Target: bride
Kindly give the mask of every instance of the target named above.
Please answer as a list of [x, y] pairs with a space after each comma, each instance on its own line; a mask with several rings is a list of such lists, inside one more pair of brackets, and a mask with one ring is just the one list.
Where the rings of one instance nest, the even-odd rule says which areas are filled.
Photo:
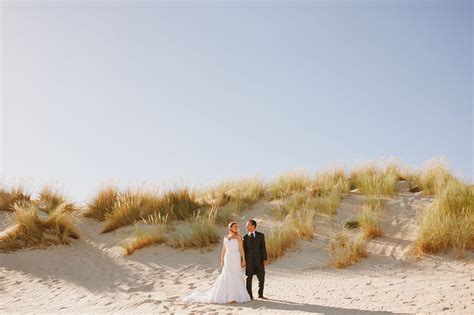
[[239, 233], [237, 222], [232, 222], [228, 224], [229, 234], [223, 240], [223, 247], [221, 257], [221, 263], [222, 271], [214, 283], [211, 289], [206, 293], [195, 292], [192, 294], [183, 298], [184, 301], [193, 302], [226, 304], [227, 303], [236, 303], [247, 302], [251, 300], [245, 285], [245, 276], [242, 269], [246, 266], [242, 237]]

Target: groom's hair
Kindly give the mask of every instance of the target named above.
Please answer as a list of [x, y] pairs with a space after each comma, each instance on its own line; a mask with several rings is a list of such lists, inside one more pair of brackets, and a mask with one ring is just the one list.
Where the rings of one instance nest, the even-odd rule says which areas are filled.
[[254, 220], [252, 219], [247, 221], [250, 222], [252, 226], [257, 227], [257, 222]]

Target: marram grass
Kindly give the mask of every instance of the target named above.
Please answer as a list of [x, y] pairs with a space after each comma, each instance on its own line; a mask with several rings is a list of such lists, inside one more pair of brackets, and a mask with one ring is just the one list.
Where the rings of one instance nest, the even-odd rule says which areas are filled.
[[358, 188], [363, 193], [369, 195], [378, 195], [391, 196], [396, 193], [396, 183], [399, 177], [398, 165], [392, 163], [380, 166], [374, 163], [367, 164], [355, 167], [351, 172], [350, 180], [352, 188]]
[[28, 248], [44, 247], [52, 245], [63, 244], [69, 244], [71, 238], [75, 239], [79, 238], [79, 234], [74, 226], [69, 212], [66, 208], [66, 203], [60, 204], [51, 211], [45, 219], [41, 218], [38, 214], [38, 206], [32, 202], [25, 202], [21, 203], [15, 203], [14, 207], [16, 224], [10, 229], [4, 233], [0, 240], [0, 251], [14, 251], [19, 249]]
[[458, 250], [460, 256], [464, 257], [466, 249], [474, 250], [474, 193], [472, 187], [459, 182], [456, 180], [451, 180], [446, 183], [443, 189], [439, 188], [438, 193], [433, 204], [424, 209], [420, 217], [418, 234], [414, 244], [414, 255], [421, 256], [428, 253], [433, 254], [453, 248]]
[[10, 212], [15, 211], [14, 208], [15, 203], [20, 202], [25, 202], [31, 200], [31, 196], [25, 189], [23, 185], [19, 185], [9, 188], [0, 185], [0, 211], [8, 211]]
[[330, 259], [329, 264], [334, 267], [339, 269], [348, 267], [357, 263], [361, 261], [362, 258], [366, 258], [368, 254], [366, 250], [366, 243], [363, 239], [359, 238], [355, 240], [350, 240], [345, 232], [341, 231], [336, 237], [329, 242], [328, 251], [329, 251]]

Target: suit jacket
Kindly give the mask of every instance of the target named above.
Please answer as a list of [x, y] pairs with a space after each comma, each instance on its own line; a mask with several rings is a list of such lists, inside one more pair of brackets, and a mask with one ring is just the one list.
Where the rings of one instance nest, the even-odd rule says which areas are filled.
[[246, 262], [246, 274], [249, 275], [255, 274], [259, 271], [264, 271], [264, 260], [267, 260], [267, 255], [264, 234], [259, 232], [255, 231], [255, 238], [254, 240], [247, 234], [243, 236], [243, 244]]

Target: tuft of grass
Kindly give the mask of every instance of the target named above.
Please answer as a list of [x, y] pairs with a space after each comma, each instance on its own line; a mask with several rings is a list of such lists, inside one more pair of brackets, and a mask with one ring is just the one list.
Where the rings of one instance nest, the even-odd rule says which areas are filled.
[[297, 213], [303, 209], [310, 209], [316, 212], [333, 215], [336, 214], [336, 210], [340, 203], [341, 196], [338, 191], [334, 190], [327, 195], [320, 197], [312, 197], [304, 193], [298, 193], [294, 194], [286, 199], [281, 201], [272, 207], [274, 215], [279, 219], [283, 219], [289, 215], [293, 215]]
[[420, 173], [416, 175], [413, 181], [419, 186], [425, 195], [435, 195], [439, 194], [447, 183], [456, 179], [451, 174], [449, 170], [448, 163], [445, 159], [440, 158], [436, 158], [426, 162], [424, 168]]
[[424, 210], [420, 218], [420, 226], [417, 237], [414, 244], [414, 249], [415, 255], [420, 256], [427, 253], [433, 254], [453, 248], [459, 250], [460, 256], [464, 258], [466, 249], [474, 249], [474, 193], [472, 188], [456, 180], [452, 180], [447, 182], [443, 188], [436, 197], [435, 202]]
[[302, 210], [288, 217], [291, 225], [296, 231], [299, 238], [302, 239], [309, 240], [313, 238], [314, 232], [314, 222], [316, 211], [312, 209], [304, 207]]
[[119, 193], [117, 199], [114, 203], [112, 209], [104, 215], [105, 224], [101, 233], [106, 233], [121, 227], [129, 225], [141, 220], [148, 220], [148, 222], [166, 217], [166, 220], [184, 220], [193, 216], [203, 205], [197, 201], [195, 194], [187, 188], [175, 188], [161, 195], [141, 189], [133, 190], [129, 190], [124, 193]]
[[372, 210], [368, 207], [364, 206], [361, 214], [359, 215], [358, 220], [359, 226], [365, 239], [372, 239], [384, 235], [380, 226], [380, 212]]
[[337, 207], [339, 206], [341, 198], [340, 191], [339, 193], [337, 190], [333, 191], [327, 195], [316, 199], [316, 207], [320, 212], [331, 215], [335, 215], [337, 212]]
[[50, 213], [46, 219], [41, 219], [38, 215], [38, 208], [36, 204], [32, 202], [19, 202], [14, 205], [16, 224], [14, 227], [4, 233], [0, 238], [0, 251], [13, 251], [24, 248], [29, 248], [46, 246], [60, 244], [70, 244], [70, 238], [78, 239], [79, 235], [72, 223], [69, 212], [65, 207], [64, 203], [60, 204]]
[[27, 193], [23, 185], [19, 185], [9, 188], [4, 187], [0, 187], [0, 211], [8, 211], [10, 212], [15, 211], [13, 207], [15, 203], [20, 202], [27, 202], [31, 200], [31, 194]]
[[244, 204], [250, 204], [255, 202], [264, 196], [265, 189], [264, 184], [262, 179], [258, 177], [252, 177], [254, 178], [232, 179], [223, 181], [213, 186], [203, 189], [198, 193], [201, 203], [213, 206], [224, 206], [231, 202], [240, 202]]
[[391, 163], [384, 166], [381, 166], [374, 163], [370, 163], [368, 164], [359, 166], [353, 169], [350, 176], [351, 186], [360, 189], [362, 193], [370, 195], [380, 195], [391, 196], [396, 193], [395, 185], [399, 177], [398, 165]]
[[344, 231], [341, 231], [334, 239], [330, 241], [328, 249], [330, 257], [329, 264], [334, 267], [339, 269], [348, 267], [357, 263], [363, 258], [367, 258], [366, 244], [364, 240], [360, 238], [353, 241], [349, 240], [349, 239]]
[[371, 197], [367, 197], [365, 201], [364, 202], [363, 207], [369, 209], [367, 210], [376, 211], [380, 211], [382, 210], [384, 206], [386, 201], [383, 199]]
[[167, 228], [163, 225], [157, 225], [153, 232], [145, 234], [136, 226], [136, 238], [124, 246], [124, 254], [127, 256], [132, 255], [136, 250], [152, 246], [156, 244], [165, 244], [167, 240], [165, 233]]
[[304, 192], [309, 189], [311, 182], [310, 177], [303, 173], [291, 172], [280, 176], [270, 183], [269, 184], [267, 190], [270, 195], [271, 199], [279, 199], [284, 198], [296, 193]]
[[125, 194], [119, 198], [117, 202], [114, 206], [113, 210], [105, 215], [105, 223], [101, 232], [102, 233], [107, 233], [121, 227], [131, 224], [140, 219], [140, 216], [142, 208], [142, 196], [138, 194]]
[[272, 211], [276, 218], [280, 219], [284, 219], [289, 215], [293, 215], [298, 212], [303, 208], [310, 208], [315, 209], [315, 204], [311, 197], [305, 194], [300, 192], [292, 195], [286, 199], [281, 201], [272, 207]]
[[100, 189], [96, 195], [87, 203], [87, 209], [84, 216], [102, 221], [105, 220], [106, 216], [113, 211], [113, 210], [121, 195], [119, 189], [114, 185], [110, 185], [104, 187]]
[[357, 223], [361, 230], [363, 236], [366, 240], [375, 238], [384, 235], [380, 225], [381, 213], [383, 208], [385, 204], [385, 200], [377, 198], [371, 197], [367, 197], [362, 207], [362, 210], [357, 219]]
[[59, 207], [58, 206], [62, 205], [63, 211], [71, 213], [77, 211], [77, 207], [73, 203], [68, 201], [68, 200], [61, 192], [56, 189], [47, 186], [42, 189], [39, 194], [37, 202], [38, 206], [40, 210], [49, 214]]
[[176, 231], [169, 240], [168, 243], [172, 247], [184, 249], [193, 248], [204, 248], [209, 247], [219, 242], [219, 237], [216, 226], [216, 216], [217, 210], [215, 207], [207, 211], [198, 211], [193, 217], [189, 223], [189, 229]]
[[223, 224], [225, 225], [234, 220], [238, 214], [242, 213], [243, 210], [251, 205], [247, 202], [242, 200], [231, 200], [230, 202], [223, 206], [219, 207], [217, 213], [216, 218], [216, 222], [219, 224]]
[[309, 192], [311, 196], [315, 196], [322, 197], [330, 195], [336, 192], [339, 194], [345, 194], [349, 192], [350, 188], [350, 182], [346, 175], [345, 170], [341, 168], [335, 168], [337, 169], [328, 170], [324, 172], [318, 173], [316, 175], [314, 182], [312, 182], [308, 188]]
[[257, 177], [252, 178], [236, 179], [227, 180], [210, 187], [204, 189], [197, 193], [198, 199], [203, 206], [207, 206], [218, 207], [216, 221], [219, 224], [226, 224], [233, 219], [245, 209], [263, 197], [265, 190], [263, 180]]
[[[165, 193], [159, 200], [157, 198], [155, 207], [150, 207], [152, 211], [158, 211], [163, 214], [169, 214], [171, 220], [184, 220], [191, 217], [203, 206], [197, 199], [195, 193], [187, 188], [175, 188]], [[150, 201], [154, 200], [152, 197]]]
[[298, 231], [290, 224], [285, 224], [280, 227], [274, 228], [270, 231], [266, 237], [266, 245], [267, 255], [269, 260], [274, 260], [282, 256], [290, 249], [296, 245], [298, 238]]

